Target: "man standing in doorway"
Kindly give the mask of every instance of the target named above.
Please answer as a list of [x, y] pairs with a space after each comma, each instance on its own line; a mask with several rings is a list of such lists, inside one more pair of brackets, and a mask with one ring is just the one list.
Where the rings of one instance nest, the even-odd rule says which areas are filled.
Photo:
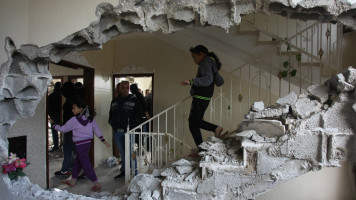
[[153, 115], [152, 102], [152, 94], [150, 90], [148, 89], [146, 89], [145, 92], [145, 98], [146, 108], [150, 117], [154, 116]]
[[[67, 176], [71, 175], [71, 171], [73, 152], [75, 151], [75, 147], [72, 139], [73, 135], [71, 130], [70, 132], [63, 133], [63, 149], [64, 157], [61, 170], [55, 172], [56, 177], [57, 176]], [[64, 83], [61, 89], [62, 94], [66, 99], [65, 103], [64, 103], [62, 108], [63, 110], [63, 124], [65, 124], [68, 120], [74, 116], [72, 112], [72, 104], [75, 98], [78, 98], [75, 93], [74, 84], [69, 81]]]
[[[60, 123], [60, 119], [61, 101], [61, 93], [60, 89], [61, 87], [61, 82], [56, 82], [54, 85], [54, 91], [49, 95], [48, 100], [48, 113], [50, 117], [50, 119], [52, 119], [54, 123], [58, 124]], [[58, 131], [53, 128], [53, 126], [51, 126], [51, 129], [53, 141], [53, 148], [49, 151], [52, 152], [53, 152], [59, 149], [58, 138]]]
[[[118, 86], [118, 96], [112, 100], [109, 115], [109, 122], [113, 129], [114, 139], [116, 145], [119, 151], [122, 163], [120, 170], [121, 173], [114, 178], [120, 178], [125, 176], [125, 145], [130, 145], [125, 143], [125, 134], [128, 130], [133, 128], [139, 125], [140, 120], [142, 112], [142, 107], [139, 102], [135, 95], [129, 93], [129, 81], [122, 81]], [[136, 168], [136, 161], [135, 166]]]

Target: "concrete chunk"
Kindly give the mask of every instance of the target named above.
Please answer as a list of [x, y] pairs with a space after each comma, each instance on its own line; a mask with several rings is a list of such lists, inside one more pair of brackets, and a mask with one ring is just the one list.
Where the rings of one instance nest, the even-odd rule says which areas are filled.
[[344, 74], [340, 73], [330, 78], [327, 82], [326, 80], [325, 85], [328, 85], [330, 88], [339, 92], [348, 92], [354, 90], [354, 86], [346, 81]]
[[176, 168], [179, 174], [184, 175], [182, 174], [187, 174], [192, 172], [193, 168], [192, 166], [176, 166]]
[[152, 191], [148, 190], [144, 190], [146, 191], [143, 191], [139, 197], [139, 199], [146, 200], [153, 200], [153, 198], [151, 196]]
[[263, 142], [265, 141], [264, 137], [261, 137], [261, 136], [257, 134], [255, 130], [245, 130], [247, 131], [243, 131], [235, 135], [238, 137], [240, 137], [252, 140], [253, 141], [259, 142]]
[[344, 81], [345, 81], [345, 78], [343, 74], [342, 73], [338, 73], [340, 74], [337, 74], [329, 79], [325, 82], [325, 85], [330, 87], [330, 89], [335, 90], [337, 90], [337, 87], [339, 80]]
[[250, 113], [246, 115], [247, 120], [248, 119], [252, 119], [265, 118], [280, 117], [285, 114], [288, 114], [289, 110], [289, 105], [286, 105], [282, 107], [272, 108], [267, 108], [261, 111], [257, 112], [248, 112]]
[[276, 102], [276, 104], [281, 106], [290, 105], [294, 105], [294, 104], [297, 100], [298, 96], [293, 92], [291, 92], [291, 93], [287, 95], [284, 97], [279, 98]]
[[251, 135], [257, 134], [255, 130], [246, 130], [235, 134], [236, 137], [247, 138], [249, 138], [253, 136]]
[[257, 173], [260, 174], [265, 174], [270, 172], [277, 167], [283, 164], [287, 161], [291, 159], [290, 158], [280, 157], [275, 157], [268, 155], [269, 154], [265, 151], [261, 151], [257, 152]]
[[345, 70], [344, 74], [346, 81], [350, 84], [355, 86], [356, 84], [356, 69], [355, 69], [350, 66], [346, 69], [348, 70]]
[[321, 145], [321, 135], [297, 135], [297, 136], [287, 142], [286, 145], [281, 148], [281, 154], [290, 158], [305, 159], [306, 159], [315, 163], [321, 162], [321, 150], [322, 152]]
[[262, 136], [269, 137], [281, 136], [282, 135], [285, 133], [285, 127], [282, 123], [281, 121], [275, 120], [269, 120], [256, 119], [252, 120], [243, 120], [240, 125], [238, 130], [241, 131], [249, 130], [253, 130], [257, 133]]
[[356, 112], [356, 103], [352, 105], [353, 110]]
[[159, 190], [161, 187], [161, 180], [153, 177], [152, 175], [144, 174], [138, 174], [138, 175], [134, 177], [134, 178], [131, 182], [128, 188], [128, 191], [132, 193], [141, 193], [146, 190], [152, 191], [157, 190]]
[[354, 86], [350, 84], [345, 81], [340, 80], [338, 81], [337, 90], [340, 92], [348, 92], [354, 90]]
[[309, 86], [307, 89], [311, 95], [312, 96], [317, 99], [320, 103], [323, 103], [327, 101], [329, 97], [329, 87], [328, 87], [324, 85], [311, 85], [313, 86]]
[[322, 114], [323, 126], [324, 129], [337, 128], [340, 132], [349, 133], [354, 133], [354, 127], [356, 127], [356, 117], [355, 112], [353, 108], [354, 102], [350, 101], [348, 102], [335, 102], [326, 112]]
[[258, 112], [264, 110], [264, 105], [263, 101], [259, 101], [261, 102], [254, 102], [251, 108], [251, 110]]
[[318, 101], [312, 100], [311, 100], [308, 98], [300, 98], [302, 99], [298, 99], [296, 103], [292, 106], [293, 114], [298, 117], [303, 118], [309, 117], [311, 115], [316, 112], [317, 112], [321, 111], [322, 103], [321, 105]]
[[159, 200], [161, 195], [160, 191], [158, 190], [154, 190], [152, 196], [153, 200]]
[[177, 161], [173, 163], [172, 162], [172, 166], [191, 166], [192, 165], [190, 161], [183, 159], [181, 159]]

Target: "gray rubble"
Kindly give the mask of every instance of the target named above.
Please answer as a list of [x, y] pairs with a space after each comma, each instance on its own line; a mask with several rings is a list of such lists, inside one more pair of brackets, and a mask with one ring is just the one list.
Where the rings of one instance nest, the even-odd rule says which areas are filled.
[[283, 115], [288, 114], [289, 110], [289, 106], [287, 105], [283, 105], [285, 106], [273, 107], [268, 107], [268, 108], [257, 111], [256, 112], [251, 110], [246, 116], [245, 118], [248, 119], [252, 119], [269, 118], [278, 118], [282, 116]]
[[254, 130], [259, 134], [267, 137], [271, 137], [280, 136], [284, 134], [285, 134], [285, 127], [282, 123], [281, 121], [277, 120], [257, 119], [253, 119], [255, 120], [243, 120], [239, 126], [238, 131], [250, 130]]
[[276, 102], [276, 104], [281, 106], [290, 105], [294, 105], [298, 98], [298, 96], [293, 92], [291, 92], [291, 93], [283, 97], [279, 98]]
[[[238, 25], [241, 21], [241, 15], [252, 13], [278, 14], [297, 19], [306, 20], [312, 15], [314, 20], [323, 21], [335, 20], [356, 28], [353, 9], [356, 7], [344, 0], [334, 4], [327, 1], [302, 1], [296, 4], [292, 1], [273, 0], [269, 1], [247, 1], [242, 5], [233, 1], [219, 1], [163, 0], [156, 1], [148, 0], [136, 6], [136, 1], [123, 0], [115, 7], [108, 3], [101, 3], [96, 10], [97, 21], [91, 23], [88, 27], [78, 31], [60, 41], [41, 47], [31, 44], [25, 44], [16, 49], [15, 42], [10, 38], [6, 38], [5, 47], [8, 60], [1, 63], [0, 86], [0, 162], [4, 161], [8, 154], [6, 135], [9, 130], [18, 119], [33, 116], [35, 109], [41, 98], [46, 93], [47, 87], [52, 78], [48, 70], [48, 62], [58, 63], [69, 52], [100, 49], [105, 42], [119, 35], [134, 32], [148, 32], [161, 31], [165, 33], [172, 33], [187, 27], [218, 26], [227, 31], [234, 25]], [[321, 103], [311, 99], [307, 100], [308, 93], [298, 102], [293, 94], [288, 97], [277, 101], [278, 105], [291, 105], [295, 121], [289, 124], [299, 130], [294, 132], [288, 128], [280, 132], [271, 134], [266, 131], [255, 131], [262, 137], [279, 137], [278, 142], [273, 144], [259, 143], [260, 138], [256, 136], [254, 140], [248, 141], [254, 137], [243, 139], [245, 146], [238, 145], [230, 146], [240, 140], [221, 141], [217, 140], [204, 144], [209, 156], [207, 165], [197, 172], [195, 164], [190, 174], [179, 174], [176, 169], [172, 171], [166, 170], [166, 181], [173, 181], [161, 185], [166, 189], [163, 194], [166, 199], [226, 199], [230, 198], [253, 199], [277, 185], [307, 172], [329, 166], [335, 166], [338, 161], [348, 155], [345, 145], [349, 139], [350, 134], [354, 132], [354, 97], [349, 98], [339, 95], [339, 102], [333, 102], [330, 107], [324, 107], [325, 113], [320, 114]], [[63, 191], [45, 191], [30, 183], [28, 179], [22, 177], [21, 181], [6, 182], [5, 195], [9, 189], [17, 197], [28, 199], [60, 199], [90, 199], [92, 198], [73, 195]], [[337, 93], [353, 92], [355, 85], [355, 78], [354, 69], [350, 69], [337, 76], [325, 85]], [[268, 148], [269, 156], [277, 157], [280, 161], [280, 156], [291, 158], [280, 165], [271, 164], [269, 170], [256, 172], [255, 150], [264, 150]], [[144, 189], [138, 184], [131, 189], [142, 194], [132, 193], [127, 199], [149, 198], [149, 191]], [[321, 123], [308, 122], [303, 128], [313, 127], [313, 129], [303, 129], [299, 120], [312, 119], [317, 114], [321, 115]], [[298, 140], [301, 146], [311, 150], [310, 154], [318, 153], [318, 156], [310, 155], [305, 151], [298, 151], [299, 145], [293, 144], [292, 140]], [[157, 200], [157, 188], [151, 188], [152, 198]], [[262, 163], [266, 160], [263, 152], [259, 154]], [[317, 141], [320, 148], [316, 149], [311, 147]], [[234, 157], [236, 164], [227, 165]], [[147, 178], [153, 182], [158, 184], [158, 180]], [[257, 127], [262, 123], [254, 120]], [[304, 135], [299, 137], [291, 137], [291, 135]], [[311, 143], [304, 142], [311, 137]], [[269, 122], [271, 126], [279, 122]], [[312, 110], [303, 109], [304, 105]], [[287, 149], [278, 149], [286, 145]], [[317, 99], [322, 102], [325, 98]], [[204, 181], [198, 177], [205, 177]], [[318, 93], [312, 95], [319, 97]], [[228, 175], [225, 170], [230, 171]]]
[[261, 100], [260, 102], [254, 102], [251, 108], [252, 111], [258, 112], [264, 110], [264, 104]]
[[317, 112], [321, 111], [322, 104], [315, 100], [311, 100], [310, 98], [299, 98], [294, 105], [292, 105], [293, 114], [297, 117], [301, 118], [305, 118]]
[[324, 85], [312, 85], [307, 88], [307, 90], [310, 94], [311, 96], [315, 98], [322, 104], [328, 100], [329, 96], [329, 87], [328, 87]]
[[[162, 183], [164, 197], [168, 199], [177, 199], [181, 197], [192, 199], [253, 199], [279, 184], [308, 172], [319, 170], [324, 167], [338, 167], [340, 159], [351, 161], [356, 160], [354, 131], [356, 127], [356, 101], [353, 91], [341, 90], [337, 87], [339, 81], [333, 86], [329, 81], [322, 85], [316, 85], [309, 87], [307, 91], [298, 97], [292, 93], [278, 100], [279, 104], [273, 109], [289, 108], [284, 112], [272, 115], [266, 115], [260, 118], [250, 118], [243, 121], [239, 126], [237, 133], [232, 137], [223, 140], [212, 137], [199, 146], [205, 151], [199, 153], [202, 157], [198, 168], [194, 167], [192, 173], [189, 178], [195, 176], [195, 181], [189, 182], [177, 172], [175, 165], [167, 169], [166, 178]], [[354, 69], [349, 68], [342, 76], [351, 78], [347, 79], [354, 84]], [[267, 106], [263, 109], [255, 109], [256, 105], [249, 113], [265, 113], [272, 108]], [[187, 161], [179, 160], [180, 165], [190, 165]]]

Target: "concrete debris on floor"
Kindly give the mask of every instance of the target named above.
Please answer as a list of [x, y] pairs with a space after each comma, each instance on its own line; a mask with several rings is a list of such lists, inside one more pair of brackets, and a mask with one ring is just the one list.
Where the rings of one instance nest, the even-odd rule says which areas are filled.
[[198, 146], [204, 151], [198, 152], [202, 159], [198, 162], [182, 159], [172, 164], [161, 172], [160, 176], [165, 178], [161, 182], [163, 199], [254, 199], [279, 184], [308, 172], [318, 170], [324, 167], [338, 167], [341, 160], [353, 161], [356, 157], [353, 149], [356, 143], [354, 136], [356, 125], [356, 117], [355, 113], [356, 101], [353, 90], [349, 86], [355, 87], [355, 69], [350, 68], [332, 78], [321, 85], [315, 85], [308, 87], [307, 91], [297, 96], [294, 92], [277, 100], [277, 106], [265, 106], [258, 102], [253, 105], [245, 120], [239, 125], [237, 133], [232, 137], [221, 139], [212, 137]]
[[[318, 170], [324, 167], [336, 167], [339, 160], [355, 160], [351, 150], [355, 145], [353, 134], [355, 130], [355, 85], [356, 76], [355, 69], [349, 68], [321, 85], [309, 87], [306, 92], [298, 96], [293, 93], [278, 100], [276, 107], [266, 107], [260, 103], [255, 104], [238, 130], [243, 131], [252, 130], [256, 131], [238, 135], [226, 140], [211, 139], [203, 144], [205, 151], [201, 162], [182, 161], [183, 165], [172, 166], [160, 174], [164, 177], [161, 190], [155, 189], [130, 194], [129, 199], [141, 198], [146, 199], [154, 198], [177, 199], [227, 199], [231, 198], [252, 199], [281, 183], [312, 170]], [[100, 49], [104, 43], [121, 34], [136, 32], [152, 32], [160, 30], [165, 33], [171, 33], [192, 26], [217, 26], [227, 31], [231, 27], [240, 23], [242, 14], [264, 12], [268, 14], [295, 15], [297, 19], [306, 20], [316, 15], [319, 21], [334, 19], [347, 25], [354, 27], [353, 5], [346, 1], [331, 3], [327, 1], [301, 1], [298, 5], [291, 1], [272, 0], [265, 3], [258, 1], [247, 1], [243, 6], [233, 1], [209, 1], [199, 2], [188, 0], [162, 0], [156, 1], [148, 0], [138, 4], [134, 1], [120, 1], [117, 7], [105, 2], [98, 6], [96, 12], [98, 19], [87, 27], [61, 40], [42, 47], [31, 44], [24, 44], [18, 49], [11, 38], [7, 38], [5, 48], [9, 60], [1, 64], [0, 89], [0, 160], [4, 161], [8, 155], [7, 133], [17, 120], [33, 116], [37, 105], [45, 94], [52, 77], [48, 69], [48, 62], [58, 63], [69, 52]], [[25, 177], [15, 181], [11, 181], [3, 175], [4, 182], [10, 191], [19, 198], [30, 199], [90, 199], [90, 197], [72, 194], [62, 190], [44, 190], [33, 184]], [[100, 198], [104, 199], [119, 199], [123, 197], [113, 196]], [[316, 7], [324, 9], [303, 9]]]

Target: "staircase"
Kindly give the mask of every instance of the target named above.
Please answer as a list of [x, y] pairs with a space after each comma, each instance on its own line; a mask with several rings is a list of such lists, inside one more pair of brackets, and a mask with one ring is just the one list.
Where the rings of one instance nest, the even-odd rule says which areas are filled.
[[258, 38], [255, 40], [256, 46], [265, 46], [265, 50], [234, 69], [224, 76], [225, 80], [225, 85], [221, 88], [215, 91], [215, 95], [210, 105], [210, 112], [206, 116], [212, 121], [232, 130], [236, 129], [236, 124], [244, 119], [243, 114], [248, 112], [252, 103], [256, 101], [262, 101], [266, 104], [271, 105], [280, 97], [293, 92], [300, 95], [308, 86], [321, 83], [342, 70], [341, 63], [342, 26], [338, 24], [322, 23], [317, 23], [313, 21], [302, 22], [284, 18], [280, 16], [268, 16], [256, 14], [244, 16], [240, 25], [236, 31], [238, 35], [244, 37], [253, 35]]
[[[256, 14], [244, 16], [234, 35], [228, 34], [220, 37], [211, 32], [200, 29], [193, 30], [195, 34], [199, 34], [201, 40], [211, 39], [210, 46], [216, 43], [222, 44], [232, 52], [243, 49], [243, 46], [234, 45], [233, 41], [241, 41], [241, 37], [251, 39], [243, 44], [255, 43], [256, 47], [256, 54], [245, 51], [240, 60], [246, 61], [223, 74], [225, 81], [224, 86], [216, 89], [205, 117], [208, 121], [221, 125], [231, 133], [236, 132], [237, 125], [244, 119], [244, 114], [249, 111], [252, 103], [256, 101], [262, 101], [266, 104], [272, 104], [280, 97], [293, 92], [298, 95], [305, 91], [308, 86], [321, 83], [328, 78], [341, 71], [342, 26], [338, 24], [318, 23], [311, 21], [303, 22], [284, 18], [280, 16], [268, 16]], [[156, 115], [149, 120], [131, 130], [125, 135], [126, 145], [125, 156], [126, 162], [126, 182], [132, 179], [137, 172], [149, 172], [155, 169], [159, 169], [169, 163], [187, 155], [192, 148], [187, 142], [190, 138], [185, 137], [189, 132], [187, 119], [189, 112], [191, 98], [187, 97], [178, 103]], [[245, 170], [247, 160], [243, 160], [240, 164], [235, 167]], [[187, 36], [183, 42], [191, 42]], [[135, 141], [135, 135], [139, 135], [139, 141]], [[137, 168], [129, 166], [135, 166], [134, 161], [138, 161]], [[188, 35], [193, 31], [189, 33], [182, 31], [182, 35]], [[218, 52], [219, 57], [225, 57]], [[135, 147], [134, 143], [139, 144]]]

